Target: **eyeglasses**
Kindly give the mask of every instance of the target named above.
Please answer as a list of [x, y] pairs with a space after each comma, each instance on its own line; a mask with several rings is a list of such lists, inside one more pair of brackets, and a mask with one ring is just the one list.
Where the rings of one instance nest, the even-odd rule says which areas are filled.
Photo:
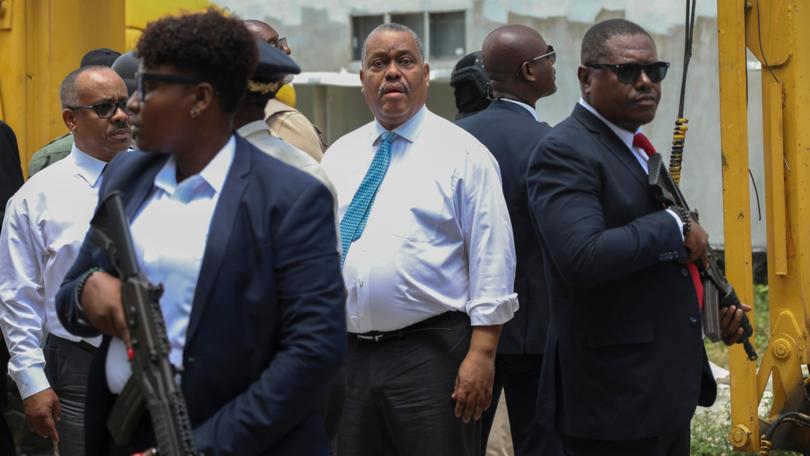
[[552, 45], [548, 45], [547, 52], [543, 54], [525, 61], [521, 63], [521, 64], [517, 71], [518, 76], [522, 71], [524, 65], [529, 65], [534, 62], [544, 58], [548, 58], [549, 62], [554, 65], [556, 61], [556, 51]]
[[551, 64], [555, 64], [556, 60], [556, 51], [552, 45], [548, 45], [547, 51], [546, 53], [528, 60], [523, 63], [531, 63], [535, 61], [539, 60], [543, 58], [548, 58]]
[[661, 61], [648, 64], [631, 63], [621, 64], [604, 64], [592, 63], [584, 66], [597, 69], [604, 68], [612, 70], [616, 75], [618, 80], [625, 84], [634, 84], [640, 76], [642, 71], [647, 75], [651, 82], [658, 83], [664, 79], [667, 73], [670, 63]]
[[267, 42], [271, 45], [277, 48], [283, 48], [287, 46], [287, 38], [285, 37], [279, 37], [279, 38], [273, 41]]
[[116, 112], [120, 109], [126, 112], [127, 99], [116, 102], [106, 101], [90, 105], [70, 106], [66, 106], [67, 109], [75, 110], [80, 109], [92, 109], [100, 119], [109, 119], [114, 116]]
[[168, 74], [146, 73], [138, 73], [135, 75], [136, 91], [140, 93], [140, 101], [144, 103], [149, 89], [146, 83], [150, 81], [162, 82], [178, 84], [197, 84], [201, 82], [200, 80], [190, 77]]

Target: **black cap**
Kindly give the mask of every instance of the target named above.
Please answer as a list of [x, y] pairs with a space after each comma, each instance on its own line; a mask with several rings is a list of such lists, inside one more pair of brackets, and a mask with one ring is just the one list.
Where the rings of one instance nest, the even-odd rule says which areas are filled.
[[258, 50], [258, 62], [256, 70], [252, 80], [261, 83], [275, 82], [281, 80], [288, 74], [298, 74], [302, 71], [299, 66], [285, 53], [279, 49], [261, 40], [256, 39], [256, 43]]
[[135, 80], [135, 75], [138, 70], [140, 62], [138, 58], [135, 55], [134, 51], [130, 51], [119, 56], [113, 63], [111, 67], [124, 81], [126, 84], [127, 90], [130, 96], [134, 93], [136, 85]]
[[476, 51], [462, 57], [455, 66], [451, 74], [450, 84], [453, 88], [464, 82], [472, 82], [477, 85], [481, 93], [487, 94], [489, 90], [489, 78], [484, 68], [481, 57], [481, 51]]
[[451, 74], [450, 83], [454, 90], [455, 103], [459, 112], [457, 118], [461, 118], [484, 109], [490, 104], [492, 95], [488, 77], [483, 65], [480, 50], [466, 55], [457, 62]]
[[86, 53], [81, 60], [80, 67], [91, 66], [103, 66], [110, 67], [117, 58], [121, 55], [119, 52], [106, 48], [97, 48], [99, 49], [94, 49]]

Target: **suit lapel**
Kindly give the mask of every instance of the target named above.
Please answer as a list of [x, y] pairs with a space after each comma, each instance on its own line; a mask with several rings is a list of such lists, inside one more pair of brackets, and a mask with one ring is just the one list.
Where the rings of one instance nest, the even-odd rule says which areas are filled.
[[158, 157], [154, 161], [150, 161], [147, 167], [134, 184], [130, 196], [126, 199], [125, 210], [127, 218], [131, 223], [137, 210], [141, 207], [153, 188], [156, 175], [163, 167], [169, 159], [169, 155], [156, 156]]
[[247, 184], [247, 176], [250, 170], [250, 145], [243, 139], [236, 134], [236, 149], [233, 161], [214, 212], [210, 226], [204, 254], [195, 292], [186, 340], [186, 347], [188, 347], [200, 322], [205, 306], [209, 300], [213, 285], [221, 265], [224, 261], [228, 244], [238, 213], [239, 203]]
[[630, 150], [626, 146], [607, 125], [581, 105], [577, 104], [571, 115], [581, 122], [587, 129], [596, 134], [601, 144], [611, 153], [612, 157], [626, 168], [642, 186], [646, 191], [648, 188], [648, 177]]

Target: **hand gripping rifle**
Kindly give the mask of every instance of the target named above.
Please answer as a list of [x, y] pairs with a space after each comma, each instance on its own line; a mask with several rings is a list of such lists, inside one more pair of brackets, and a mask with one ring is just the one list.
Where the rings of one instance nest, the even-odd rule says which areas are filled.
[[[733, 288], [728, 282], [718, 267], [711, 247], [707, 246], [708, 265], [704, 266], [699, 260], [697, 263], [704, 289], [704, 304], [702, 313], [703, 327], [704, 334], [711, 340], [717, 342], [721, 337], [719, 315], [720, 309], [732, 306], [741, 309], [741, 304]], [[697, 212], [691, 212], [686, 201], [664, 165], [660, 154], [654, 154], [649, 160], [648, 164], [649, 174], [649, 184], [653, 189], [658, 200], [662, 203], [663, 207], [677, 206], [691, 213], [693, 218], [697, 221], [698, 217]], [[737, 343], [742, 343], [749, 360], [753, 361], [757, 359], [757, 354], [749, 340], [753, 332], [752, 326], [744, 312], [740, 323], [744, 333]]]
[[187, 456], [196, 455], [192, 438], [192, 430], [184, 397], [175, 380], [176, 369], [169, 362], [170, 347], [159, 301], [163, 291], [162, 285], [152, 285], [140, 270], [134, 251], [129, 226], [119, 192], [111, 192], [100, 204], [91, 222], [93, 242], [105, 250], [122, 283], [121, 292], [132, 348], [127, 351], [132, 370], [132, 376], [116, 401], [107, 422], [108, 428], [117, 444], [127, 445], [146, 408], [149, 413], [157, 443], [158, 455]]

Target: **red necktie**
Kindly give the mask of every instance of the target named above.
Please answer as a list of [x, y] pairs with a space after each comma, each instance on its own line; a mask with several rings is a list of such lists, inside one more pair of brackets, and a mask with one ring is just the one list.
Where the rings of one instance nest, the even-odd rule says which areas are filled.
[[[702, 310], [704, 293], [702, 282], [696, 265], [692, 262], [687, 264], [687, 265], [693, 284], [695, 288], [700, 309]], [[657, 152], [651, 142], [644, 134], [639, 132], [634, 135], [633, 142], [633, 146], [641, 149], [650, 157]]]

